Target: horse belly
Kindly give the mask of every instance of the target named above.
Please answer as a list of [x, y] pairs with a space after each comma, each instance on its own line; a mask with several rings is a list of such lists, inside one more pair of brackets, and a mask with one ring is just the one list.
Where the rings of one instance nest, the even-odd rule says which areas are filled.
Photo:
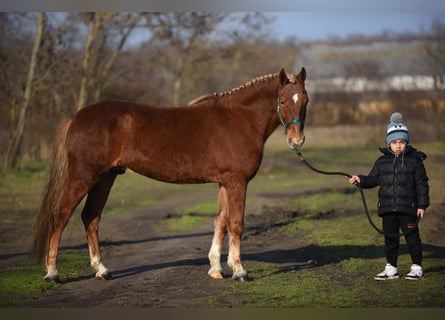
[[217, 172], [216, 168], [207, 162], [200, 160], [200, 157], [189, 157], [175, 155], [167, 156], [163, 156], [152, 154], [142, 156], [127, 162], [126, 167], [135, 172], [150, 178], [164, 182], [184, 184], [193, 183], [201, 183], [216, 182]]

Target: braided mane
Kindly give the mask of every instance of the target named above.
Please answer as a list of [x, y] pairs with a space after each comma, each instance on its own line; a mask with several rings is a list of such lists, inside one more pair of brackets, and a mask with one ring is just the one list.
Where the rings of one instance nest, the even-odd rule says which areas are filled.
[[200, 96], [189, 102], [188, 105], [195, 104], [209, 98], [216, 97], [220, 97], [224, 96], [231, 95], [243, 89], [254, 86], [255, 85], [275, 78], [278, 77], [278, 74], [269, 74], [267, 75], [259, 76], [249, 81], [244, 84], [230, 90], [221, 92], [217, 92]]
[[230, 95], [239, 91], [246, 88], [251, 87], [259, 83], [276, 78], [279, 74], [269, 74], [267, 75], [259, 76], [254, 79], [251, 80], [242, 85], [237, 87], [230, 90], [217, 93], [213, 93], [214, 96], [223, 96]]

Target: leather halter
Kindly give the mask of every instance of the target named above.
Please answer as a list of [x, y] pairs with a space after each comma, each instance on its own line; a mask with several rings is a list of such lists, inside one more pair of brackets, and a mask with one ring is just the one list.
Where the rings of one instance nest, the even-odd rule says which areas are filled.
[[286, 123], [281, 115], [280, 108], [280, 98], [278, 95], [277, 102], [277, 111], [278, 117], [281, 123], [285, 129], [286, 129], [295, 124], [300, 123], [303, 125], [305, 121], [298, 118], [295, 118], [290, 121]]

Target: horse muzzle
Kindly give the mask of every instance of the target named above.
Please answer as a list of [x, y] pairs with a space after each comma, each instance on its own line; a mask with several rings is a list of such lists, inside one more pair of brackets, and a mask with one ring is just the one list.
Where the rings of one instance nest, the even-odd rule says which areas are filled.
[[292, 150], [293, 150], [297, 151], [301, 149], [305, 141], [305, 137], [304, 134], [301, 138], [289, 137], [288, 137], [287, 141], [288, 147]]

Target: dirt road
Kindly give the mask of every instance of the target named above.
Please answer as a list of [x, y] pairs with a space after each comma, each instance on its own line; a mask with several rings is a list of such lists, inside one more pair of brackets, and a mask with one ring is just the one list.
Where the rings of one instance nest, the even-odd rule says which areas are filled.
[[[113, 279], [108, 281], [95, 279], [93, 270], [88, 274], [72, 278], [60, 269], [63, 285], [27, 303], [22, 307], [83, 307], [117, 307], [121, 306], [136, 307], [209, 307], [209, 300], [212, 307], [235, 307], [243, 302], [221, 294], [226, 290], [227, 282], [233, 282], [230, 269], [226, 266], [227, 252], [227, 238], [222, 259], [225, 276], [224, 280], [213, 280], [207, 274], [209, 263], [207, 257], [213, 234], [213, 221], [209, 218], [207, 222], [191, 232], [168, 236], [161, 236], [151, 227], [170, 217], [176, 206], [216, 197], [215, 189], [210, 187], [208, 191], [199, 191], [195, 194], [160, 203], [144, 211], [126, 214], [103, 220], [101, 224], [102, 254], [104, 263], [111, 271]], [[273, 223], [274, 217], [266, 204], [271, 198], [282, 197], [293, 197], [300, 193], [314, 191], [310, 189], [265, 194], [246, 210], [246, 229], [242, 243], [242, 257], [247, 271], [250, 260], [272, 261], [282, 265], [299, 263], [303, 264], [321, 258], [314, 252], [300, 248], [297, 239], [283, 239], [283, 235], [273, 231], [280, 226]], [[68, 228], [62, 240], [62, 250], [80, 250], [88, 257], [82, 227]], [[300, 250], [297, 261], [289, 256], [289, 250]]]

